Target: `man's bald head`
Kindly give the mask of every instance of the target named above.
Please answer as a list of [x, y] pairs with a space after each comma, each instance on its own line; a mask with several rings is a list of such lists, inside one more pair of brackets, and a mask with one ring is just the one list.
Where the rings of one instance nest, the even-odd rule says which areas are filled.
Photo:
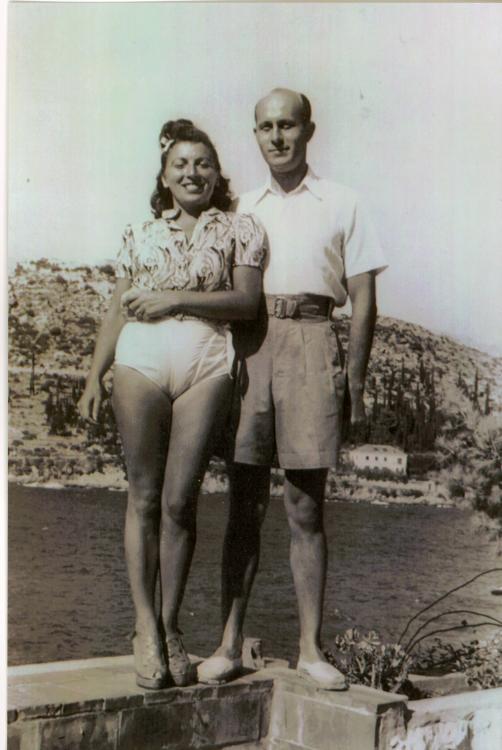
[[285, 98], [291, 101], [292, 104], [296, 105], [302, 121], [306, 123], [311, 121], [312, 113], [311, 105], [309, 99], [302, 93], [284, 88], [275, 88], [256, 103], [255, 110], [255, 122], [257, 122], [258, 116], [258, 110], [260, 106], [270, 99], [279, 98]]
[[311, 108], [308, 99], [300, 93], [282, 88], [276, 88], [258, 102], [255, 109], [255, 133], [262, 155], [277, 180], [281, 174], [283, 181], [294, 184], [303, 177], [307, 169], [307, 146], [315, 130], [315, 125], [311, 119]]

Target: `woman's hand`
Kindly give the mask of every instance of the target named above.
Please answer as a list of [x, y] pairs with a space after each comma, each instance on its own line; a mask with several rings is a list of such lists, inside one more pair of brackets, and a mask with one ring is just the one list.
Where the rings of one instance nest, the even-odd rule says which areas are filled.
[[121, 300], [121, 306], [134, 315], [138, 320], [151, 320], [164, 317], [175, 312], [180, 300], [180, 292], [173, 290], [159, 291], [150, 291], [131, 288], [122, 295]]
[[90, 419], [96, 422], [103, 397], [103, 387], [100, 381], [94, 380], [90, 380], [86, 385], [81, 397], [78, 402], [77, 407], [80, 415], [85, 419]]

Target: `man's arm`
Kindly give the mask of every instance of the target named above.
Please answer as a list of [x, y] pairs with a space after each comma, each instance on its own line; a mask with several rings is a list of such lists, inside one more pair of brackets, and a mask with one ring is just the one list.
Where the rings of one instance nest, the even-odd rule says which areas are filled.
[[366, 373], [372, 344], [377, 311], [376, 302], [376, 288], [374, 272], [370, 271], [347, 278], [347, 288], [352, 307], [352, 313], [349, 339], [347, 373], [351, 407], [351, 424], [364, 423], [365, 414], [363, 397]]

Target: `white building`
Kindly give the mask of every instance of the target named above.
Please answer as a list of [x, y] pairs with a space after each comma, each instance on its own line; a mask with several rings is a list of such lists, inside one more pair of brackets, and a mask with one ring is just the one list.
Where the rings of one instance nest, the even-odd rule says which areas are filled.
[[396, 474], [405, 475], [407, 471], [407, 454], [399, 448], [388, 445], [384, 445], [364, 444], [349, 451], [349, 458], [356, 469], [387, 469]]

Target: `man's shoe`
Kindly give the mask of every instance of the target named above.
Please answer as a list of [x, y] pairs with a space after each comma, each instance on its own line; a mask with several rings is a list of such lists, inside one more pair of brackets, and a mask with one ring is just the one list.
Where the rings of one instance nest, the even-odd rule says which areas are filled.
[[242, 659], [239, 657], [233, 659], [223, 656], [219, 656], [215, 655], [210, 657], [197, 666], [198, 682], [213, 685], [218, 685], [227, 682], [233, 678], [238, 676], [242, 669]]
[[327, 690], [348, 690], [348, 685], [347, 680], [343, 674], [333, 666], [327, 662], [319, 660], [315, 662], [310, 663], [300, 659], [297, 665], [297, 671], [300, 676], [305, 678], [315, 686]]

